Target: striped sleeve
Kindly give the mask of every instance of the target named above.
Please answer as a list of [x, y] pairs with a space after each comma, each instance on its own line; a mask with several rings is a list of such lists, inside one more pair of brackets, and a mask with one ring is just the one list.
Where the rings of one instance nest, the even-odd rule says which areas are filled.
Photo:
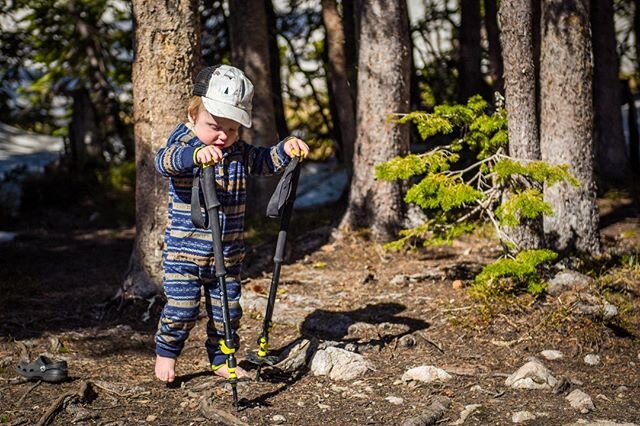
[[166, 145], [157, 152], [155, 159], [155, 166], [157, 171], [163, 176], [168, 177], [181, 175], [187, 173], [191, 173], [195, 165], [193, 156], [195, 149], [199, 146], [203, 145], [193, 134], [190, 129], [181, 124], [172, 133], [168, 139]]
[[267, 176], [281, 173], [289, 162], [290, 158], [286, 153], [284, 149], [284, 141], [280, 141], [277, 145], [269, 147], [258, 147], [247, 144], [245, 144], [247, 163], [247, 167], [249, 175], [260, 175]]

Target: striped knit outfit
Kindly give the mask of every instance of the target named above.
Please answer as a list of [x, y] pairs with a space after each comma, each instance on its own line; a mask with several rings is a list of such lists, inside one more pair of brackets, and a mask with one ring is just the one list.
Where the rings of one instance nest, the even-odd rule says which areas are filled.
[[[180, 354], [190, 330], [195, 324], [200, 305], [201, 288], [204, 289], [205, 303], [208, 316], [206, 348], [211, 365], [220, 365], [227, 358], [220, 350], [218, 341], [224, 336], [220, 292], [215, 272], [211, 230], [195, 228], [191, 220], [191, 190], [193, 178], [200, 168], [194, 163], [194, 150], [205, 145], [196, 137], [189, 125], [181, 124], [174, 129], [165, 146], [158, 151], [155, 160], [156, 168], [161, 175], [170, 178], [168, 215], [169, 221], [165, 234], [165, 249], [163, 254], [164, 288], [167, 300], [160, 319], [156, 336], [156, 355], [175, 358]], [[243, 234], [246, 199], [246, 176], [251, 175], [270, 175], [282, 172], [289, 160], [284, 150], [284, 142], [268, 148], [251, 146], [243, 141], [238, 141], [223, 151], [223, 161], [215, 165], [216, 193], [221, 204], [219, 216], [225, 265], [229, 308], [232, 327], [236, 331], [242, 312], [239, 302], [241, 293], [240, 282], [240, 273], [244, 252]]]

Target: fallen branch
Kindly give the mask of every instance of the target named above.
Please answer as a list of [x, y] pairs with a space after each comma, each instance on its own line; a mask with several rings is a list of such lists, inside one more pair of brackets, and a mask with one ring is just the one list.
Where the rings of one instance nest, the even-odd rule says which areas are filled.
[[64, 407], [73, 400], [84, 401], [86, 398], [89, 391], [89, 383], [83, 381], [77, 391], [70, 391], [60, 395], [56, 401], [55, 400], [39, 420], [36, 426], [44, 426], [48, 424], [59, 410]]
[[208, 419], [217, 422], [215, 423], [227, 426], [249, 426], [249, 425], [234, 415], [226, 411], [221, 410], [214, 407], [210, 397], [206, 395], [201, 399], [200, 410], [201, 414]]
[[434, 342], [427, 337], [421, 332], [418, 332], [418, 335], [424, 339], [424, 340], [432, 345], [439, 351], [444, 354], [444, 350], [440, 347], [442, 346]]

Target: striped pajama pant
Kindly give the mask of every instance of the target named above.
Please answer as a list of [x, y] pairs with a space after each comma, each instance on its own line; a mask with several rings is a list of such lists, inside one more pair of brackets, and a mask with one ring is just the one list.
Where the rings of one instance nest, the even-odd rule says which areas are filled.
[[[199, 313], [202, 290], [204, 290], [205, 305], [208, 316], [206, 348], [211, 365], [218, 365], [226, 361], [226, 356], [221, 351], [219, 345], [220, 339], [224, 339], [224, 327], [223, 323], [221, 293], [215, 273], [215, 266], [199, 266], [192, 262], [165, 259], [164, 266], [164, 289], [167, 301], [160, 318], [155, 340], [156, 344], [156, 354], [163, 357], [176, 358], [180, 355], [190, 331], [194, 327]], [[237, 347], [239, 340], [236, 333], [242, 313], [240, 305], [241, 288], [239, 279], [240, 265], [228, 267], [226, 280], [229, 311], [235, 342]]]

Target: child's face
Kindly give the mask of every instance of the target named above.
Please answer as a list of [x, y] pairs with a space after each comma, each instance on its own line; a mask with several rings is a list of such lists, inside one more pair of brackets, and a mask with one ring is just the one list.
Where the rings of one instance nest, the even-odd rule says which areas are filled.
[[194, 132], [199, 139], [206, 145], [213, 145], [221, 149], [227, 148], [235, 143], [238, 137], [238, 133], [240, 124], [230, 119], [211, 115], [205, 108], [201, 108], [196, 118], [189, 116], [189, 120], [194, 126]]

